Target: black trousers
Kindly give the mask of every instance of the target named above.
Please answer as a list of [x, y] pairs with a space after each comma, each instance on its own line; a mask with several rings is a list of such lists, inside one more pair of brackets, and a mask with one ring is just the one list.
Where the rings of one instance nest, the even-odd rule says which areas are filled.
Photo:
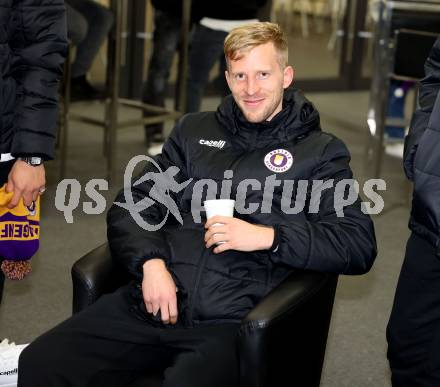
[[[8, 175], [14, 162], [15, 161], [10, 161], [6, 162], [0, 162], [0, 188], [6, 181], [7, 183]], [[3, 273], [0, 269], [0, 303], [1, 303], [4, 285], [4, 282], [5, 278]], [[1, 257], [0, 256], [0, 265], [2, 261]]]
[[408, 241], [405, 257], [398, 283], [393, 307], [387, 329], [388, 357], [392, 373], [392, 383], [394, 387], [429, 387], [440, 386], [440, 257], [436, 256], [434, 247], [424, 240], [413, 233]]
[[125, 386], [142, 374], [161, 373], [164, 379], [163, 387], [237, 387], [238, 373], [238, 361], [236, 351], [236, 336], [239, 324], [229, 324], [191, 328], [176, 326], [165, 328], [154, 327], [134, 314], [130, 311], [130, 291], [127, 285], [111, 295], [105, 295], [93, 305], [64, 322], [38, 338], [23, 351], [19, 360], [18, 387], [108, 387]]

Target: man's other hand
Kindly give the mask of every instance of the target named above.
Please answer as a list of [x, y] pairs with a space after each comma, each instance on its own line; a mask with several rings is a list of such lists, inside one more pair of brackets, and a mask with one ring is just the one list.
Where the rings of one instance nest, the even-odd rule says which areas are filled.
[[218, 244], [213, 251], [215, 253], [220, 253], [227, 250], [235, 250], [249, 252], [253, 251], [270, 249], [274, 240], [274, 228], [261, 225], [255, 225], [233, 217], [215, 216], [207, 220], [205, 227], [206, 231], [205, 238], [206, 247], [209, 248], [214, 245]]
[[23, 198], [24, 204], [27, 206], [31, 206], [32, 202], [37, 199], [41, 189], [44, 189], [46, 181], [44, 165], [32, 166], [21, 160], [16, 160], [8, 176], [8, 182], [5, 191], [14, 193], [12, 198], [8, 205], [8, 208], [15, 208], [18, 204], [20, 199]]
[[170, 323], [174, 325], [177, 321], [178, 314], [177, 307], [176, 286], [172, 277], [167, 269], [163, 260], [161, 259], [151, 259], [143, 264], [143, 275], [142, 288], [143, 296], [147, 311], [156, 316], [156, 315], [160, 309], [161, 315], [161, 319], [166, 324]]

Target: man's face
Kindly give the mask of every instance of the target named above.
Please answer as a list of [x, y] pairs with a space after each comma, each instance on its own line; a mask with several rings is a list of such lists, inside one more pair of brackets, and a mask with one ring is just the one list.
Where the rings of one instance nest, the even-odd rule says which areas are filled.
[[251, 122], [255, 122], [270, 121], [282, 108], [282, 102], [284, 89], [290, 85], [293, 79], [293, 70], [291, 66], [281, 69], [278, 59], [278, 54], [273, 44], [270, 42], [255, 47], [244, 54], [242, 58], [238, 60], [229, 60], [229, 69], [225, 73], [229, 87], [236, 102], [247, 120]]

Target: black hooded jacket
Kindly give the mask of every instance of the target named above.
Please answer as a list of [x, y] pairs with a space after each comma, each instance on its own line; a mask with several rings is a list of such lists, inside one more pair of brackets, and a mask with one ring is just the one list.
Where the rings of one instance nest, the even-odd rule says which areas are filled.
[[36, 155], [48, 159], [53, 158], [57, 118], [57, 109], [58, 81], [62, 75], [62, 68], [67, 48], [65, 9], [63, 0], [0, 0], [0, 153], [10, 153], [14, 156]]
[[405, 140], [404, 161], [405, 171], [409, 179], [413, 180], [414, 186], [411, 215], [409, 223], [409, 228], [437, 248], [437, 254], [440, 255], [440, 145], [440, 38], [438, 38], [425, 64], [426, 77], [421, 82], [419, 98], [419, 107], [414, 114], [411, 123], [409, 133]]
[[[155, 10], [159, 10], [176, 17], [180, 20], [182, 16], [183, 3], [182, 0], [152, 0], [152, 4]], [[197, 22], [203, 17], [204, 1], [202, 0], [192, 0], [191, 3], [191, 14], [190, 12], [192, 22]]]
[[[170, 213], [164, 227], [157, 231], [147, 231], [138, 225], [127, 210], [115, 204], [108, 213], [108, 237], [113, 257], [140, 281], [142, 277], [142, 265], [146, 260], [156, 257], [163, 258], [179, 289], [180, 317], [188, 324], [205, 322], [238, 321], [267, 293], [296, 268], [347, 274], [361, 274], [369, 270], [377, 253], [372, 220], [361, 211], [359, 201], [344, 208], [344, 217], [338, 217], [335, 210], [333, 187], [322, 191], [319, 211], [309, 213], [311, 180], [328, 182], [352, 178], [349, 152], [339, 139], [320, 130], [318, 111], [298, 91], [290, 89], [285, 92], [282, 111], [269, 122], [257, 123], [247, 122], [231, 96], [227, 97], [216, 112], [197, 113], [184, 116], [174, 130], [155, 162], [164, 171], [171, 166], [178, 166], [180, 173], [169, 170], [179, 184], [193, 180], [171, 198], [178, 204], [183, 225]], [[204, 245], [204, 218], [194, 217], [192, 212], [207, 197], [229, 197], [227, 186], [238, 203], [245, 196], [246, 201], [234, 215], [248, 222], [272, 226], [276, 229], [276, 245], [273, 250], [251, 252], [227, 251], [216, 255]], [[153, 206], [143, 206], [140, 216], [149, 224], [159, 224], [165, 217], [168, 209], [157, 201]], [[295, 201], [296, 190], [290, 182], [299, 180], [310, 182], [307, 193], [303, 195], [306, 206], [305, 211], [291, 211]], [[147, 181], [130, 187], [135, 202], [153, 196], [152, 181]], [[143, 173], [158, 172], [153, 163], [149, 163]], [[124, 203], [126, 199], [122, 190], [115, 201]], [[286, 164], [289, 154], [291, 162]]]
[[258, 13], [268, 0], [224, 0], [220, 2], [220, 1], [209, 2], [205, 1], [200, 3], [205, 7], [202, 10], [203, 16], [216, 19], [229, 20], [242, 20], [258, 18]]

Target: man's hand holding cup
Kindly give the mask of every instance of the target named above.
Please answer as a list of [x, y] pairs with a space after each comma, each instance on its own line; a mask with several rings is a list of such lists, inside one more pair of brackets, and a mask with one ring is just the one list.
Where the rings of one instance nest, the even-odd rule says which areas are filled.
[[233, 217], [233, 212], [235, 201], [233, 200], [219, 199], [221, 200], [208, 200], [204, 202], [207, 217], [205, 239], [206, 247], [209, 248], [214, 245], [217, 245], [212, 251], [217, 254], [228, 250], [248, 251], [267, 250], [272, 246], [274, 238], [274, 228], [265, 226], [252, 224]]

